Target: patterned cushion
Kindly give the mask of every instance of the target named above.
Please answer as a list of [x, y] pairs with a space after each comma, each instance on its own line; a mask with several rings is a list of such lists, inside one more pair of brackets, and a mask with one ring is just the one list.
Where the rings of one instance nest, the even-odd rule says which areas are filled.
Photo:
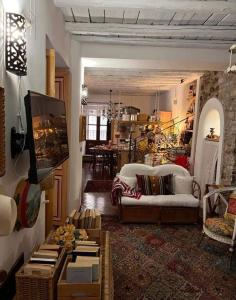
[[236, 195], [235, 193], [231, 193], [233, 194], [230, 194], [229, 198], [228, 205], [227, 209], [224, 215], [224, 218], [226, 222], [230, 222], [230, 223], [233, 227], [235, 222], [236, 216]]
[[140, 175], [136, 175], [137, 179], [138, 191], [142, 193], [142, 195], [164, 195], [173, 194], [173, 183], [172, 185], [173, 179], [173, 175], [171, 174], [172, 175], [160, 176], [154, 176]]
[[233, 228], [229, 223], [224, 220], [224, 218], [208, 218], [205, 223], [206, 227], [211, 231], [215, 233], [223, 236], [227, 236], [232, 237], [233, 233]]

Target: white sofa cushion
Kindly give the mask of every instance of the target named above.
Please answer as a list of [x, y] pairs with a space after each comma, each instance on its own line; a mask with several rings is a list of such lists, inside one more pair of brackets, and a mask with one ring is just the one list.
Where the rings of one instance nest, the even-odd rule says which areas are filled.
[[136, 174], [142, 175], [155, 176], [164, 176], [170, 174], [184, 176], [190, 176], [189, 171], [184, 168], [178, 165], [173, 164], [169, 164], [159, 165], [154, 167], [143, 164], [133, 163], [129, 164], [126, 164], [122, 167], [120, 171], [120, 175], [127, 177], [136, 177]]
[[192, 185], [193, 181], [193, 177], [191, 176], [184, 176], [174, 175], [173, 180], [173, 186], [174, 194], [192, 194], [193, 190]]
[[140, 199], [138, 200], [133, 198], [127, 197], [121, 197], [121, 204], [125, 206], [126, 205], [133, 205], [156, 206], [162, 206], [183, 207], [198, 207], [199, 205], [199, 200], [194, 197], [193, 195], [189, 194], [180, 194], [176, 195], [142, 195]]

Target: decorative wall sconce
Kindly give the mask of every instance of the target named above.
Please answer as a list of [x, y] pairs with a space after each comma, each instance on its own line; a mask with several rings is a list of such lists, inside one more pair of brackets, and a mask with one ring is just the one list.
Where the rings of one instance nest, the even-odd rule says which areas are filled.
[[226, 68], [226, 73], [236, 73], [236, 64], [233, 64], [232, 66], [232, 55], [236, 53], [236, 44], [233, 44], [230, 48], [229, 50], [230, 54], [229, 65], [227, 69]]
[[82, 86], [81, 102], [82, 105], [87, 105], [88, 93], [88, 88], [84, 83]]
[[26, 28], [26, 20], [22, 15], [14, 13], [6, 13], [6, 41], [5, 46], [6, 66], [6, 70], [15, 74], [19, 76], [23, 76], [27, 75], [26, 42], [25, 36]]

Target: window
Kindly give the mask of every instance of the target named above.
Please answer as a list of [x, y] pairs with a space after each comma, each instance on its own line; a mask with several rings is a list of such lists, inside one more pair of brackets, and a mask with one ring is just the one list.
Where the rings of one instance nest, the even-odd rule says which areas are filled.
[[87, 130], [86, 139], [89, 140], [95, 140], [106, 141], [108, 138], [107, 118], [102, 116], [100, 117], [95, 116], [93, 115], [89, 115], [87, 119]]

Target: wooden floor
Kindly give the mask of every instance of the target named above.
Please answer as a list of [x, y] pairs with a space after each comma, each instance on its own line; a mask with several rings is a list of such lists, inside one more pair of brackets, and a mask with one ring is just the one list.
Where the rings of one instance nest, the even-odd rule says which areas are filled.
[[[117, 207], [113, 206], [112, 206], [110, 198], [110, 192], [97, 193], [95, 190], [94, 192], [84, 193], [83, 191], [82, 198], [81, 209], [83, 210], [87, 208], [91, 208], [90, 209], [94, 208], [98, 209], [101, 213], [101, 214], [108, 215], [114, 215], [118, 214], [118, 212]], [[82, 190], [84, 191], [86, 184], [88, 180], [110, 180], [112, 179], [109, 174], [107, 170], [102, 171], [98, 169], [94, 173], [92, 167], [89, 163], [83, 163], [82, 182]]]

